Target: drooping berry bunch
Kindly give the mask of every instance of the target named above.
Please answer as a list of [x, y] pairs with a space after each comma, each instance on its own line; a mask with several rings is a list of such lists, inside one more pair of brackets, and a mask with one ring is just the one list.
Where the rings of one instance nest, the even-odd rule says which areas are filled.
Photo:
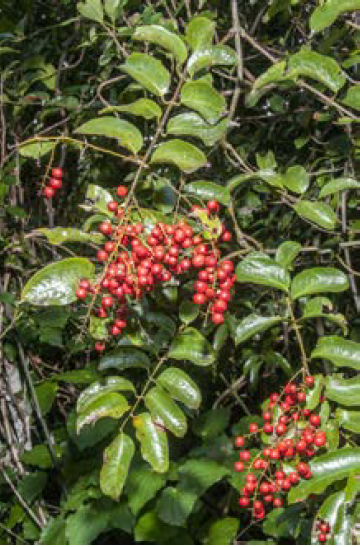
[[[233, 465], [237, 472], [247, 471], [246, 483], [242, 490], [239, 505], [244, 508], [252, 507], [253, 518], [260, 519], [264, 518], [267, 508], [283, 506], [283, 496], [302, 479], [308, 479], [312, 477], [312, 472], [308, 463], [320, 448], [326, 445], [326, 432], [318, 429], [321, 423], [320, 416], [304, 407], [307, 400], [307, 392], [314, 384], [314, 376], [307, 376], [300, 386], [293, 382], [288, 383], [281, 394], [271, 393], [269, 403], [262, 416], [263, 422], [262, 428], [256, 423], [250, 423], [248, 435], [236, 437], [235, 444], [236, 448], [246, 448], [240, 451], [239, 460]], [[259, 448], [259, 433], [264, 433], [266, 444], [265, 448], [252, 460], [250, 447]], [[254, 474], [251, 469], [261, 472]], [[284, 471], [284, 463], [288, 469]]]
[[58, 190], [62, 188], [63, 169], [59, 167], [52, 169], [51, 177], [49, 181], [45, 187], [43, 189], [43, 194], [45, 198], [49, 199], [53, 198]]
[[318, 534], [317, 538], [320, 543], [326, 543], [329, 537], [329, 535], [331, 531], [330, 524], [324, 520], [323, 519], [316, 522], [316, 530]]
[[[193, 297], [194, 302], [199, 305], [207, 305], [213, 323], [220, 324], [224, 322], [224, 315], [231, 297], [231, 289], [235, 281], [234, 264], [229, 260], [220, 261], [221, 252], [218, 245], [220, 241], [229, 241], [232, 235], [223, 226], [219, 235], [206, 241], [185, 219], [170, 225], [159, 222], [148, 232], [141, 222], [134, 223], [130, 221], [124, 208], [116, 201], [109, 201], [108, 208], [114, 215], [114, 219], [103, 221], [99, 226], [99, 231], [109, 238], [97, 254], [98, 261], [106, 265], [99, 281], [93, 285], [86, 279], [82, 279], [76, 292], [77, 298], [83, 300], [92, 293], [96, 301], [98, 318], [111, 318], [109, 326], [109, 335], [117, 337], [127, 325], [128, 302], [132, 299], [138, 299], [147, 292], [151, 292], [160, 283], [169, 282], [175, 276], [197, 272], [197, 279], [194, 284], [195, 293]], [[220, 210], [217, 201], [208, 201], [206, 213], [209, 218]], [[118, 186], [117, 193], [120, 198], [124, 198], [128, 192], [126, 186]], [[95, 350], [102, 351], [105, 347], [104, 342], [98, 342], [95, 346]]]

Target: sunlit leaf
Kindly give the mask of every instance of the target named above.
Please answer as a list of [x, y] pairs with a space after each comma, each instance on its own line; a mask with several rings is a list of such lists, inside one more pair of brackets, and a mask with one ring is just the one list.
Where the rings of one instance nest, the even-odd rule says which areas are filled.
[[317, 344], [311, 355], [311, 359], [319, 358], [331, 361], [335, 366], [342, 367], [349, 367], [360, 371], [360, 344], [337, 336], [324, 336], [319, 339]]
[[337, 216], [333, 209], [326, 203], [320, 202], [313, 202], [304, 200], [296, 203], [293, 207], [298, 214], [305, 219], [310, 221], [327, 230], [334, 230], [338, 220]]
[[226, 111], [226, 100], [213, 86], [203, 81], [197, 81], [193, 82], [189, 82], [184, 85], [181, 91], [181, 103], [190, 108], [197, 111], [205, 120], [211, 124], [215, 124]]
[[75, 132], [83, 134], [96, 135], [117, 139], [122, 147], [129, 149], [132, 153], [137, 154], [143, 145], [143, 138], [136, 126], [124, 120], [121, 120], [117, 118], [108, 116], [95, 118], [87, 122], [76, 129]]
[[104, 455], [104, 459], [100, 474], [100, 486], [103, 493], [108, 496], [114, 499], [118, 499], [123, 489], [128, 473], [129, 467], [135, 451], [134, 443], [131, 438], [123, 433], [120, 433], [105, 450]]
[[136, 436], [140, 443], [141, 454], [144, 460], [148, 462], [157, 473], [165, 473], [169, 467], [169, 452], [167, 435], [162, 425], [156, 423], [149, 413], [143, 413], [133, 418], [133, 424], [136, 430]]
[[168, 163], [176, 165], [178, 168], [186, 173], [191, 173], [204, 166], [207, 164], [207, 159], [203, 152], [200, 149], [189, 143], [178, 139], [174, 139], [161, 144], [158, 147], [153, 154], [150, 163]]
[[291, 286], [291, 295], [294, 300], [302, 296], [313, 294], [326, 292], [335, 293], [347, 290], [349, 286], [348, 278], [342, 271], [335, 268], [327, 267], [317, 267], [303, 271], [294, 277]]
[[251, 283], [270, 286], [281, 290], [287, 292], [290, 285], [290, 276], [286, 269], [266, 255], [258, 252], [254, 252], [250, 254], [238, 264], [236, 271], [237, 281], [240, 283]]
[[174, 56], [179, 64], [181, 64], [187, 59], [187, 49], [182, 39], [174, 33], [159, 25], [147, 25], [143, 26], [138, 26], [132, 36], [132, 39], [142, 41], [147, 41], [158, 45], [171, 52]]
[[148, 54], [140, 53], [133, 53], [125, 60], [127, 61], [118, 68], [128, 74], [150, 92], [158, 96], [162, 96], [167, 93], [170, 83], [170, 74], [161, 62]]

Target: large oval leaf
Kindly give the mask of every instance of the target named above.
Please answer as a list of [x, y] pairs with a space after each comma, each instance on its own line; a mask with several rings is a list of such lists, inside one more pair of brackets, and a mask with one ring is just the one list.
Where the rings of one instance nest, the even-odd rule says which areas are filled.
[[99, 370], [105, 370], [111, 368], [123, 369], [128, 368], [146, 368], [150, 365], [150, 361], [147, 355], [141, 351], [135, 348], [121, 347], [119, 348], [107, 353], [100, 359]]
[[134, 34], [132, 35], [132, 39], [154, 43], [171, 52], [174, 56], [179, 64], [181, 64], [187, 59], [187, 49], [182, 39], [174, 33], [159, 25], [146, 25], [137, 27]]
[[87, 259], [83, 258], [68, 258], [45, 267], [32, 276], [26, 284], [21, 294], [21, 301], [40, 306], [55, 306], [66, 305], [76, 301], [75, 291], [77, 290], [80, 278], [85, 278], [92, 279], [95, 271], [94, 265]]
[[155, 118], [160, 118], [162, 113], [161, 109], [155, 101], [145, 98], [140, 98], [132, 103], [115, 106], [110, 106], [103, 109], [99, 114], [104, 114], [112, 112], [126, 112], [136, 116], [140, 116], [148, 120]]
[[187, 360], [199, 366], [205, 366], [209, 365], [215, 361], [216, 355], [210, 343], [199, 331], [192, 327], [187, 327], [175, 337], [169, 351], [169, 357], [178, 360]]
[[342, 408], [337, 408], [336, 413], [336, 418], [340, 426], [349, 431], [356, 433], [360, 433], [360, 410], [350, 410]]
[[104, 15], [101, 0], [87, 0], [84, 2], [80, 2], [77, 4], [77, 8], [80, 14], [84, 17], [97, 22], [102, 23]]
[[307, 76], [322, 83], [332, 90], [336, 94], [346, 82], [346, 77], [339, 65], [334, 58], [320, 54], [305, 48], [300, 51], [289, 58], [287, 69], [290, 78], [300, 76]]
[[134, 443], [131, 438], [123, 433], [120, 433], [104, 451], [104, 459], [100, 474], [100, 486], [103, 493], [108, 496], [116, 500], [120, 497], [125, 482], [128, 474], [129, 467], [135, 451]]
[[341, 3], [337, 0], [326, 0], [317, 7], [312, 14], [310, 20], [310, 27], [313, 32], [318, 32], [331, 25], [335, 21], [338, 16], [347, 11], [353, 11], [360, 10], [360, 0], [341, 0]]
[[133, 418], [133, 424], [136, 430], [136, 436], [140, 443], [142, 457], [149, 463], [156, 472], [161, 473], [165, 473], [169, 467], [169, 452], [167, 435], [162, 426], [155, 423], [152, 419], [150, 413], [143, 413]]
[[187, 70], [192, 77], [193, 75], [200, 70], [209, 67], [219, 65], [225, 65], [230, 66], [236, 64], [237, 60], [235, 51], [230, 47], [223, 45], [215, 45], [217, 46], [212, 46], [202, 49], [197, 49], [191, 56], [187, 64]]
[[328, 376], [326, 384], [326, 394], [327, 398], [331, 400], [346, 406], [360, 406], [360, 375], [350, 379], [344, 379], [332, 376]]
[[165, 389], [171, 396], [173, 398], [181, 402], [189, 408], [194, 409], [200, 408], [201, 400], [201, 393], [195, 382], [183, 371], [174, 367], [169, 367], [157, 378], [157, 383]]
[[317, 344], [311, 355], [311, 359], [317, 358], [326, 359], [332, 362], [335, 366], [342, 367], [349, 367], [360, 371], [360, 344], [337, 336], [327, 336], [319, 339]]
[[287, 169], [286, 173], [283, 179], [284, 185], [290, 190], [295, 193], [301, 194], [305, 192], [308, 187], [310, 182], [310, 178], [307, 172], [303, 167], [299, 165], [295, 165]]
[[207, 158], [201, 150], [193, 145], [182, 140], [174, 139], [162, 144], [157, 148], [152, 156], [150, 163], [168, 163], [176, 165], [178, 168], [186, 173], [191, 173], [207, 164]]
[[157, 471], [151, 468], [145, 463], [134, 466], [125, 484], [125, 492], [127, 496], [127, 502], [133, 514], [134, 515], [138, 515], [147, 502], [154, 498], [159, 490], [166, 485], [166, 477], [160, 474], [162, 471]]
[[260, 316], [256, 314], [251, 314], [238, 322], [235, 320], [230, 323], [232, 335], [233, 335], [236, 345], [237, 345], [247, 340], [256, 334], [262, 332], [275, 325], [281, 322], [282, 320], [281, 316], [266, 317]]
[[202, 118], [197, 114], [193, 112], [187, 112], [171, 118], [167, 126], [167, 133], [170, 134], [179, 136], [188, 135], [195, 137], [200, 138], [206, 146], [212, 146], [225, 135], [228, 125], [228, 120], [227, 118], [214, 125], [210, 125]]
[[93, 424], [100, 419], [105, 417], [114, 418], [119, 418], [130, 408], [128, 403], [124, 396], [114, 392], [107, 393], [105, 392], [93, 397], [84, 407], [78, 415], [77, 422], [77, 434], [86, 425]]
[[146, 406], [150, 412], [154, 422], [164, 427], [173, 433], [176, 437], [182, 437], [185, 435], [187, 428], [187, 423], [186, 418], [183, 412], [164, 390], [158, 387], [153, 387], [145, 396], [144, 401]]
[[100, 244], [104, 241], [104, 237], [102, 234], [94, 232], [86, 232], [73, 228], [64, 228], [60, 226], [52, 229], [44, 228], [40, 228], [36, 229], [36, 233], [39, 233], [45, 236], [51, 244], [56, 245], [61, 244], [65, 242], [90, 242], [96, 244]]
[[253, 283], [263, 285], [271, 286], [286, 292], [288, 291], [290, 284], [290, 276], [286, 269], [263, 253], [254, 252], [249, 254], [245, 259], [238, 264], [236, 271], [237, 281], [241, 283]]
[[325, 197], [334, 193], [350, 189], [360, 189], [360, 182], [354, 179], [348, 178], [337, 178], [339, 179], [334, 179], [321, 188], [319, 195], [320, 198]]
[[134, 393], [135, 391], [134, 385], [128, 380], [119, 376], [110, 376], [102, 381], [98, 381], [93, 383], [80, 394], [77, 401], [77, 412], [79, 413], [85, 410], [89, 404], [93, 402], [100, 395], [107, 393], [122, 391], [130, 391]]
[[215, 31], [215, 22], [203, 16], [199, 16], [191, 19], [186, 29], [186, 41], [191, 45], [192, 50], [203, 49], [211, 46], [214, 37]]
[[229, 207], [231, 203], [231, 197], [228, 188], [222, 186], [210, 181], [206, 181], [201, 180], [197, 181], [194, 181], [184, 186], [184, 190], [188, 193], [193, 195], [205, 201], [211, 200], [215, 200], [227, 207]]
[[304, 201], [300, 201], [293, 206], [294, 210], [303, 218], [310, 221], [327, 230], [334, 230], [335, 226], [338, 221], [336, 214], [332, 208], [328, 204], [320, 202], [313, 202], [305, 200]]
[[137, 154], [143, 145], [143, 139], [141, 134], [137, 127], [127, 121], [118, 119], [118, 118], [107, 116], [95, 118], [85, 123], [75, 130], [76, 133], [95, 135], [118, 139], [121, 146], [131, 151], [132, 153]]
[[132, 53], [126, 60], [124, 64], [120, 65], [120, 69], [128, 74], [150, 92], [158, 96], [162, 96], [169, 91], [170, 79], [170, 74], [160, 61], [147, 54], [139, 53]]
[[181, 103], [190, 108], [199, 112], [204, 119], [211, 124], [215, 124], [219, 119], [219, 118], [225, 114], [226, 108], [226, 99], [210, 84], [203, 81], [196, 81], [194, 82], [189, 82], [184, 85], [181, 91]]
[[286, 241], [280, 245], [277, 249], [275, 257], [276, 262], [277, 262], [286, 268], [290, 267], [292, 263], [301, 251], [302, 247], [298, 242], [292, 241]]
[[349, 285], [347, 276], [342, 271], [335, 268], [312, 268], [299, 273], [293, 280], [291, 286], [291, 295], [293, 299], [303, 296], [313, 294], [327, 292], [335, 293], [344, 291], [348, 289]]
[[33, 142], [28, 144], [27, 142], [20, 144], [19, 149], [19, 154], [24, 157], [30, 157], [28, 158], [38, 159], [48, 153], [54, 149], [57, 143], [52, 141], [41, 141], [39, 142]]

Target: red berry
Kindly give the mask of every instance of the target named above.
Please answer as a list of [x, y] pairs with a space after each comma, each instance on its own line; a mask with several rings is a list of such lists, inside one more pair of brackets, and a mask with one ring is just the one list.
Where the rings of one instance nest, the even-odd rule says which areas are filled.
[[240, 472], [242, 472], [244, 469], [244, 463], [240, 461], [234, 463], [234, 467], [235, 471]]
[[226, 311], [227, 307], [227, 302], [219, 299], [215, 301], [212, 307], [212, 311], [216, 313], [223, 313]]
[[96, 342], [94, 347], [97, 352], [101, 352], [104, 351], [105, 347], [105, 343], [103, 342]]
[[112, 297], [110, 296], [106, 296], [102, 299], [101, 304], [103, 308], [113, 307], [114, 301]]
[[51, 178], [49, 182], [50, 186], [55, 190], [61, 189], [62, 185], [62, 179], [58, 178]]
[[276, 460], [280, 459], [280, 451], [276, 448], [270, 450], [270, 458]]
[[302, 403], [306, 401], [306, 397], [307, 398], [305, 393], [304, 392], [300, 392], [297, 394], [297, 398], [298, 402]]
[[251, 433], [256, 433], [258, 430], [258, 424], [254, 423], [251, 423], [249, 427], [250, 434]]
[[299, 440], [296, 444], [296, 451], [299, 453], [306, 451], [307, 445], [305, 441], [306, 440]]
[[327, 540], [327, 535], [325, 533], [321, 533], [318, 535], [318, 539], [320, 543], [325, 543]]
[[250, 461], [251, 456], [250, 451], [246, 450], [240, 452], [240, 460], [244, 461], [245, 462]]
[[277, 393], [272, 393], [270, 396], [270, 400], [272, 403], [276, 403], [278, 399], [278, 397], [279, 397]]
[[326, 433], [324, 432], [317, 432], [315, 436], [314, 444], [318, 447], [324, 446], [326, 443]]
[[278, 436], [285, 434], [287, 429], [285, 424], [281, 423], [276, 427], [276, 432]]
[[50, 186], [46, 186], [43, 190], [43, 194], [45, 198], [50, 199], [55, 195], [55, 189]]
[[195, 304], [199, 305], [203, 305], [206, 301], [206, 297], [204, 294], [200, 293], [196, 293], [193, 297], [193, 300]]
[[225, 231], [221, 237], [222, 241], [226, 242], [230, 242], [232, 238], [232, 236], [231, 232], [227, 231]]
[[89, 290], [91, 287], [89, 280], [84, 278], [85, 279], [81, 279], [79, 283], [79, 287], [80, 287], [86, 290]]
[[57, 168], [53, 168], [52, 171], [52, 177], [56, 178], [61, 179], [63, 175], [63, 169], [59, 167]]
[[266, 421], [271, 421], [272, 419], [272, 415], [269, 411], [265, 411], [263, 414], [263, 420]]
[[112, 232], [112, 226], [110, 222], [106, 221], [104, 222], [102, 222], [99, 227], [99, 231], [105, 235], [110, 235]]
[[104, 250], [100, 249], [97, 254], [97, 256], [98, 260], [102, 262], [106, 262], [107, 261], [109, 257], [107, 252]]
[[319, 526], [320, 531], [326, 534], [330, 532], [330, 527], [329, 523], [324, 523], [326, 522], [322, 523]]
[[245, 442], [245, 441], [244, 437], [240, 436], [237, 436], [235, 439], [235, 446], [239, 448], [244, 446]]
[[244, 496], [239, 499], [239, 505], [244, 508], [246, 508], [250, 506], [250, 499], [247, 497]]
[[273, 432], [273, 425], [269, 423], [265, 423], [263, 427], [263, 429], [264, 433], [269, 435], [270, 434]]
[[117, 212], [118, 208], [118, 203], [115, 201], [110, 201], [109, 203], [108, 201], [107, 207], [110, 212]]
[[212, 320], [214, 324], [222, 324], [224, 321], [224, 315], [220, 313], [214, 313], [212, 316]]
[[120, 197], [125, 197], [128, 193], [128, 188], [126, 186], [120, 185], [117, 189], [117, 195]]
[[321, 421], [320, 417], [319, 416], [315, 414], [311, 414], [309, 418], [309, 423], [315, 427], [318, 427], [320, 425]]
[[79, 287], [75, 292], [76, 297], [79, 299], [85, 299], [87, 295], [87, 291], [83, 288]]
[[297, 470], [300, 475], [303, 476], [307, 475], [309, 472], [309, 468], [308, 464], [304, 462], [300, 462], [297, 466]]
[[209, 212], [217, 213], [220, 209], [220, 207], [217, 201], [213, 200], [207, 202], [207, 208]]
[[280, 498], [274, 498], [273, 501], [273, 505], [275, 508], [279, 508], [282, 507], [283, 503], [282, 499]]
[[305, 381], [305, 382], [308, 387], [312, 387], [313, 386], [315, 381], [314, 377], [309, 375], [310, 376], [306, 376]]
[[290, 472], [288, 476], [288, 480], [289, 480], [291, 484], [295, 485], [299, 483], [300, 479], [298, 473], [294, 472]]

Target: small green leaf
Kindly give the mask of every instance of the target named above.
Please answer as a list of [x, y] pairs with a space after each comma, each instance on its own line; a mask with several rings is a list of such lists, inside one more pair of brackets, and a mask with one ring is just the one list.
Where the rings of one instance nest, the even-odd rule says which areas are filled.
[[226, 100], [212, 85], [203, 81], [187, 82], [181, 90], [181, 103], [190, 108], [197, 111], [209, 124], [214, 124], [226, 113]]
[[53, 463], [48, 447], [43, 444], [35, 445], [31, 450], [27, 450], [22, 454], [21, 459], [22, 462], [28, 465], [33, 465], [39, 467], [43, 469], [47, 469], [52, 467]]
[[[88, 203], [92, 204], [80, 206], [86, 210], [92, 210], [94, 209], [108, 216], [113, 216], [113, 213], [110, 213], [107, 206], [108, 203], [113, 200], [112, 196], [108, 191], [103, 188], [99, 186], [90, 184], [87, 189], [85, 198]], [[103, 220], [103, 216], [99, 215], [93, 215], [89, 220], [93, 219], [93, 222], [100, 222]], [[84, 225], [84, 230], [86, 230], [86, 222]]]
[[175, 338], [171, 346], [168, 354], [170, 358], [178, 360], [187, 360], [199, 366], [207, 366], [214, 362], [216, 358], [216, 355], [209, 342], [199, 331], [192, 327], [188, 327], [178, 334]]
[[157, 493], [166, 483], [165, 477], [160, 474], [161, 472], [152, 469], [146, 464], [142, 464], [142, 465], [131, 470], [131, 471], [125, 485], [125, 493], [127, 494], [129, 507], [134, 515], [137, 515], [146, 504], [149, 501], [155, 497]]
[[350, 410], [343, 408], [338, 407], [336, 411], [336, 418], [339, 424], [339, 426], [345, 429], [354, 433], [360, 433], [360, 410]]
[[271, 66], [256, 79], [253, 85], [253, 90], [251, 94], [260, 89], [273, 83], [286, 79], [285, 73], [286, 69], [286, 61], [282, 61], [277, 63], [276, 63]]
[[153, 421], [157, 424], [169, 430], [177, 437], [182, 437], [185, 435], [187, 428], [187, 423], [186, 418], [181, 409], [172, 400], [163, 389], [154, 386], [145, 396], [144, 401], [152, 416]]
[[281, 323], [282, 319], [280, 316], [266, 317], [260, 316], [254, 313], [244, 318], [240, 321], [232, 321], [230, 324], [230, 329], [236, 345], [242, 343], [252, 337], [256, 334], [262, 332], [275, 325]]
[[197, 114], [193, 112], [187, 112], [171, 118], [167, 126], [167, 133], [178, 136], [189, 135], [201, 139], [206, 146], [212, 146], [217, 142], [222, 139], [226, 132], [228, 125], [228, 119], [224, 119], [216, 125], [210, 125], [206, 122]]
[[99, 370], [105, 370], [110, 368], [114, 368], [122, 370], [128, 368], [148, 368], [150, 365], [150, 361], [147, 355], [138, 349], [132, 348], [121, 347], [112, 351], [108, 352], [100, 359]]
[[26, 144], [26, 140], [24, 143], [20, 144], [19, 149], [19, 154], [24, 157], [38, 159], [43, 156], [47, 154], [54, 149], [57, 143], [52, 141], [44, 141]]
[[119, 376], [108, 376], [105, 380], [97, 381], [90, 385], [89, 387], [82, 391], [78, 398], [77, 403], [77, 412], [80, 413], [86, 410], [89, 405], [101, 395], [108, 393], [122, 391], [129, 391], [135, 393], [135, 389], [133, 384], [127, 379], [123, 378]]
[[284, 177], [283, 180], [284, 185], [290, 190], [295, 193], [300, 194], [304, 193], [307, 189], [309, 185], [310, 181], [309, 175], [306, 171], [302, 166], [296, 165], [288, 168]]
[[120, 14], [123, 8], [124, 4], [123, 0], [104, 0], [104, 8], [106, 13], [112, 22], [114, 24], [117, 18]]
[[133, 53], [125, 60], [127, 61], [118, 68], [128, 74], [150, 92], [158, 96], [163, 96], [168, 92], [170, 84], [170, 74], [160, 61], [147, 54], [139, 53]]
[[187, 59], [187, 49], [182, 39], [174, 33], [159, 25], [146, 25], [137, 27], [134, 34], [132, 35], [132, 39], [142, 41], [147, 41], [158, 45], [171, 52], [174, 56], [179, 64], [181, 64]]
[[224, 517], [212, 523], [206, 537], [205, 544], [210, 545], [232, 545], [233, 541], [236, 536], [239, 525], [239, 519], [232, 517]]
[[[337, 314], [325, 313], [329, 310], [332, 311], [332, 302], [328, 298], [324, 297], [314, 297], [316, 298], [309, 299], [306, 303], [302, 318], [303, 319], [311, 319], [315, 317], [322, 317], [328, 320], [333, 322], [342, 328], [344, 334], [347, 335], [347, 323], [345, 317], [341, 314]], [[322, 309], [325, 308], [326, 312]]]
[[110, 106], [103, 109], [99, 114], [104, 114], [114, 112], [124, 112], [129, 113], [136, 116], [140, 116], [148, 120], [155, 118], [159, 119], [162, 112], [160, 106], [152, 100], [145, 98], [140, 98], [132, 103], [118, 106]]
[[318, 202], [313, 202], [305, 200], [296, 203], [293, 207], [298, 214], [305, 219], [310, 221], [327, 230], [334, 230], [335, 226], [338, 221], [336, 214], [332, 208], [326, 203]]
[[53, 263], [45, 267], [32, 276], [26, 284], [21, 294], [21, 301], [25, 302], [38, 306], [57, 306], [66, 305], [76, 301], [75, 291], [77, 290], [80, 279], [83, 278], [92, 279], [95, 271], [94, 265], [87, 258], [70, 258], [57, 262]]
[[179, 311], [179, 315], [180, 319], [183, 323], [189, 324], [195, 320], [198, 316], [200, 311], [199, 306], [197, 305], [193, 302], [189, 300], [183, 300], [180, 305]]
[[193, 421], [192, 426], [193, 432], [198, 436], [204, 439], [215, 438], [224, 431], [227, 427], [229, 423], [230, 417], [230, 412], [229, 408], [219, 407], [221, 408], [212, 409], [202, 414], [197, 418]]
[[136, 430], [136, 436], [140, 443], [141, 454], [144, 460], [148, 462], [156, 473], [165, 473], [169, 467], [169, 451], [167, 435], [163, 427], [154, 421], [149, 413], [143, 413], [133, 418], [133, 424]]
[[197, 49], [190, 57], [187, 64], [187, 69], [191, 77], [199, 71], [205, 68], [220, 65], [233, 66], [237, 61], [236, 52], [230, 47], [223, 45], [215, 45], [217, 46], [212, 46], [202, 49]]
[[246, 258], [239, 263], [236, 269], [237, 282], [242, 283], [252, 283], [269, 286], [279, 289], [286, 292], [288, 291], [290, 284], [290, 276], [286, 269], [263, 253], [254, 252], [249, 254]]
[[39, 233], [45, 236], [49, 242], [54, 245], [58, 245], [67, 242], [78, 242], [82, 243], [89, 242], [96, 244], [101, 244], [104, 240], [104, 235], [94, 232], [86, 232], [73, 228], [64, 228], [59, 226], [52, 229], [44, 228], [40, 228], [36, 229], [36, 233]]
[[311, 355], [311, 359], [319, 358], [331, 361], [335, 366], [342, 367], [348, 367], [356, 370], [360, 370], [360, 344], [337, 336], [326, 336], [320, 338], [316, 346]]
[[186, 173], [191, 173], [204, 166], [207, 164], [207, 159], [203, 152], [198, 148], [191, 144], [182, 140], [174, 139], [161, 144], [160, 144], [153, 154], [150, 163], [168, 163], [176, 165], [178, 168]]
[[[360, 86], [358, 85], [354, 85], [356, 86], [351, 86], [347, 91], [347, 93], [345, 97], [341, 102], [347, 106], [348, 106], [357, 110], [360, 110]], [[360, 5], [360, 4], [359, 0], [356, 0], [359, 2], [359, 7]]]
[[95, 21], [101, 23], [103, 22], [103, 10], [101, 0], [86, 0], [86, 2], [82, 2], [77, 4], [77, 8], [80, 14], [84, 17]]
[[186, 29], [186, 39], [189, 44], [193, 50], [204, 49], [210, 47], [213, 41], [215, 33], [215, 27], [216, 25], [214, 21], [212, 21], [206, 17], [198, 16], [191, 19]]
[[318, 32], [331, 25], [335, 21], [338, 16], [347, 11], [353, 11], [360, 10], [360, 0], [342, 0], [339, 2], [336, 0], [325, 0], [314, 10], [310, 18], [310, 27], [312, 32]]
[[201, 403], [201, 393], [195, 382], [183, 371], [174, 367], [169, 367], [158, 377], [157, 382], [162, 387], [170, 394], [172, 398], [181, 402], [190, 409], [198, 409]]
[[350, 379], [343, 379], [336, 376], [328, 376], [326, 383], [326, 397], [330, 400], [349, 407], [354, 406], [360, 406], [360, 376], [356, 376]]
[[49, 381], [45, 381], [40, 385], [35, 388], [39, 404], [41, 411], [44, 415], [50, 411], [55, 400], [58, 389], [58, 385]]
[[335, 293], [344, 291], [349, 288], [349, 284], [347, 276], [342, 271], [335, 268], [325, 267], [323, 268], [317, 267], [300, 272], [293, 280], [291, 286], [291, 295], [293, 299], [296, 299], [303, 296], [313, 294], [326, 292]]
[[90, 315], [89, 326], [88, 332], [90, 336], [96, 340], [103, 340], [107, 339], [109, 334], [108, 331], [108, 325], [111, 319], [107, 318], [100, 318], [94, 315]]
[[360, 189], [360, 182], [354, 179], [348, 178], [337, 178], [339, 179], [334, 179], [321, 188], [319, 195], [320, 198], [339, 192], [350, 189]]
[[93, 424], [102, 418], [107, 417], [116, 419], [119, 418], [130, 408], [128, 403], [124, 396], [114, 392], [105, 393], [107, 392], [98, 395], [89, 401], [78, 415], [77, 422], [77, 433], [79, 433], [84, 426], [89, 424]]
[[286, 241], [278, 247], [276, 252], [275, 259], [279, 264], [285, 268], [289, 268], [294, 260], [298, 256], [301, 251], [302, 247], [298, 242], [292, 241]]
[[104, 459], [100, 474], [100, 486], [103, 493], [108, 496], [116, 500], [120, 497], [128, 474], [129, 467], [135, 451], [135, 448], [132, 439], [123, 433], [120, 433], [104, 451]]
[[184, 190], [188, 193], [193, 195], [199, 198], [204, 201], [215, 200], [227, 207], [229, 207], [231, 203], [231, 199], [229, 189], [213, 182], [200, 180], [198, 181], [194, 181], [184, 186]]
[[132, 153], [137, 154], [143, 145], [143, 138], [136, 126], [124, 120], [121, 120], [117, 118], [108, 116], [95, 118], [78, 127], [75, 131], [77, 133], [92, 135], [97, 135], [111, 138], [118, 139], [121, 146], [131, 151]]

